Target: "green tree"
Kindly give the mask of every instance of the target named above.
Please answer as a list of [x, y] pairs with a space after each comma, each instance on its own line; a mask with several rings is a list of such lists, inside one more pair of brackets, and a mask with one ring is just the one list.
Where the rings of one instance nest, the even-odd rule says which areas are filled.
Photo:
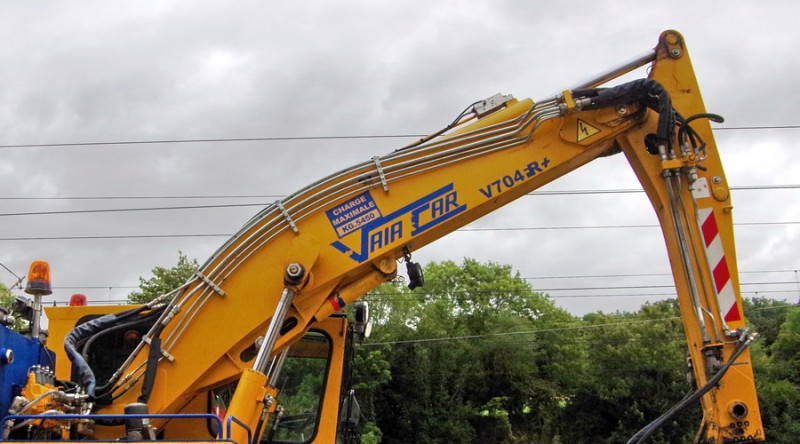
[[191, 278], [199, 266], [197, 259], [189, 260], [185, 254], [179, 251], [179, 256], [177, 264], [171, 268], [155, 267], [152, 269], [153, 277], [146, 279], [140, 277], [140, 291], [131, 293], [128, 297], [129, 303], [139, 304], [146, 303], [179, 287]]
[[390, 365], [385, 355], [387, 347], [358, 347], [355, 353], [352, 371], [354, 383], [353, 387], [361, 410], [361, 416], [359, 425], [362, 444], [376, 444], [381, 442], [382, 438], [381, 430], [377, 425], [376, 406], [376, 399], [384, 387], [391, 379]]
[[785, 321], [782, 325], [779, 333], [772, 347], [772, 355], [773, 361], [772, 370], [775, 376], [782, 379], [786, 379], [796, 385], [800, 384], [800, 310], [793, 308], [787, 312]]
[[800, 435], [800, 369], [800, 311], [797, 307], [788, 306], [781, 310], [770, 311], [782, 311], [785, 320], [780, 327], [778, 334], [766, 353], [753, 354], [762, 420], [769, 443], [794, 443]]
[[[0, 282], [0, 307], [3, 307], [8, 313], [12, 313], [13, 307], [16, 301], [16, 298], [10, 289]], [[28, 322], [18, 316], [14, 316], [14, 324], [10, 326], [11, 329], [18, 332], [28, 329]]]
[[[573, 375], [577, 388], [564, 411], [563, 439], [571, 443], [624, 443], [640, 429], [674, 405], [689, 391], [685, 371], [686, 346], [676, 300], [645, 305], [638, 313], [590, 314], [583, 318], [588, 324], [581, 343], [586, 347], [585, 369]], [[695, 407], [680, 413], [669, 426], [658, 431], [648, 442], [657, 443], [691, 442], [700, 417], [699, 410]], [[565, 427], [568, 423], [576, 424], [571, 428]]]
[[756, 346], [763, 347], [769, 355], [771, 345], [777, 340], [781, 327], [786, 319], [787, 312], [790, 311], [786, 309], [792, 305], [788, 302], [760, 297], [752, 298], [743, 299], [743, 307], [748, 323], [760, 336]]
[[[624, 443], [638, 430], [677, 403], [691, 389], [686, 379], [686, 341], [677, 300], [647, 304], [636, 312], [594, 313], [578, 319], [555, 307], [547, 297], [536, 292], [509, 267], [466, 259], [461, 265], [446, 261], [425, 266], [426, 287], [411, 291], [398, 283], [385, 285], [369, 296], [375, 328], [362, 350], [362, 365], [372, 367], [369, 371], [356, 370], [364, 395], [370, 430], [370, 442], [396, 443], [483, 442], [512, 443]], [[795, 442], [800, 429], [800, 310], [784, 302], [755, 298], [744, 303], [750, 325], [764, 336], [752, 352], [764, 422], [770, 443]], [[671, 423], [654, 434], [648, 443], [692, 442], [702, 415], [699, 403], [678, 414]]]
[[426, 287], [411, 291], [399, 285], [384, 287], [370, 297], [376, 324], [370, 343], [382, 343], [392, 378], [375, 396], [375, 410], [384, 443], [491, 442], [552, 442], [556, 434], [557, 410], [565, 389], [561, 384], [577, 356], [570, 341], [554, 341], [528, 332], [549, 330], [573, 323], [575, 319], [533, 288], [508, 266], [465, 259], [461, 265], [449, 261], [429, 264], [424, 269]]
[[0, 306], [5, 308], [10, 309], [15, 299], [11, 291], [4, 284], [0, 283]]

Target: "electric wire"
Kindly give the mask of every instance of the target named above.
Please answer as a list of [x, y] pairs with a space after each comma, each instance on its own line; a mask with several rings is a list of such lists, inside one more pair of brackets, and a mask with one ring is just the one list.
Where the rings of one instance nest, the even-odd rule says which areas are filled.
[[25, 279], [24, 278], [19, 276], [10, 269], [7, 266], [0, 262], [0, 266], [17, 279], [16, 283], [11, 287], [21, 286], [21, 282]]
[[[49, 197], [35, 196], [31, 197], [13, 196], [0, 196], [0, 200], [21, 201], [59, 201], [82, 200], [170, 200], [185, 199], [189, 200], [204, 199], [254, 199], [258, 198], [275, 199], [285, 198], [287, 194], [261, 194], [239, 195], [212, 195], [181, 195], [143, 196], [128, 195], [108, 196], [61, 196]], [[529, 197], [544, 196], [615, 194], [644, 194], [644, 189], [602, 189], [600, 190], [567, 190], [535, 191], [525, 195]], [[192, 206], [177, 206], [152, 208], [108, 209], [114, 211], [173, 209], [221, 208], [231, 207], [267, 205], [267, 203], [257, 202], [253, 203]], [[776, 185], [758, 185], [736, 186], [728, 187], [732, 191], [749, 191], [791, 189], [800, 189], [800, 184], [778, 184]], [[92, 209], [90, 210], [74, 210], [84, 212], [102, 212], [106, 209]], [[19, 215], [14, 212], [8, 215]]]
[[75, 210], [51, 211], [27, 212], [5, 213], [0, 213], [0, 217], [21, 216], [32, 216], [53, 215], [76, 214], [99, 213], [131, 212], [140, 211], [188, 210], [199, 209], [211, 209], [241, 207], [264, 207], [270, 204], [265, 202], [258, 203], [234, 204], [201, 205], [185, 206], [159, 207], [125, 208], [101, 209]]
[[392, 135], [355, 135], [333, 136], [307, 136], [263, 137], [241, 138], [209, 138], [187, 139], [172, 139], [113, 141], [86, 142], [45, 143], [35, 144], [8, 144], [0, 145], [0, 149], [27, 148], [75, 147], [138, 145], [177, 144], [216, 143], [251, 142], [302, 141], [335, 140], [383, 139], [412, 138], [426, 136], [415, 134], [396, 134]]
[[648, 319], [632, 321], [585, 325], [578, 325], [540, 329], [512, 332], [504, 332], [483, 334], [440, 337], [378, 342], [361, 344], [362, 347], [371, 347], [383, 345], [395, 345], [417, 343], [429, 343], [446, 341], [480, 339], [486, 338], [503, 337], [524, 335], [579, 330], [583, 330], [623, 325], [630, 325], [644, 323], [663, 322], [675, 320], [680, 320], [680, 317], [671, 317], [667, 318]]
[[[248, 137], [220, 138], [172, 139], [112, 141], [77, 142], [45, 143], [13, 144], [6, 144], [0, 145], [0, 149], [29, 148], [74, 147], [137, 145], [182, 144], [211, 143], [261, 142], [298, 141], [343, 140], [378, 139], [395, 139], [428, 137], [428, 134], [410, 134], [362, 135], [353, 135], [299, 136]], [[713, 131], [758, 130], [775, 130], [800, 129], [800, 125], [766, 125], [762, 126], [739, 126], [713, 127]]]
[[[212, 237], [230, 238], [233, 234], [227, 233], [196, 233], [192, 234], [167, 234], [137, 235], [133, 234], [125, 235], [86, 235], [64, 236], [31, 236], [9, 237], [0, 237], [0, 241], [31, 241], [54, 240], [102, 240], [125, 239], [150, 239]], [[482, 232], [539, 231], [579, 230], [592, 229], [647, 229], [660, 228], [654, 224], [632, 224], [630, 225], [606, 225], [572, 226], [534, 227], [496, 227], [474, 228], [463, 228], [452, 231], [455, 233]], [[779, 222], [739, 222], [732, 225], [741, 227], [750, 226], [764, 226], [797, 225], [800, 221], [783, 221]]]
[[[452, 336], [412, 339], [406, 340], [388, 341], [364, 343], [359, 346], [370, 347], [385, 345], [389, 345], [437, 343], [450, 341], [482, 339], [500, 337], [519, 336], [529, 334], [534, 334], [594, 329], [608, 327], [627, 327], [635, 324], [652, 323], [675, 321], [679, 321], [683, 318], [677, 316], [660, 318], [644, 319], [629, 321], [612, 322], [600, 324], [576, 325], [512, 332], [503, 332], [484, 334]], [[767, 307], [752, 309], [752, 311], [760, 311], [793, 308], [799, 308], [795, 305], [784, 305], [786, 306]]]
[[[636, 293], [634, 294], [547, 294], [546, 298], [555, 300], [562, 299], [581, 299], [602, 298], [606, 299], [617, 298], [650, 298], [654, 297], [665, 298], [675, 298], [678, 296], [673, 293]], [[757, 296], [768, 294], [776, 295], [779, 294], [789, 294], [796, 295], [798, 290], [778, 290], [752, 291], [742, 290], [740, 294]], [[129, 299], [87, 299], [87, 305], [125, 304], [130, 303]], [[55, 289], [65, 289], [78, 290], [95, 288], [96, 289], [122, 289], [127, 290], [140, 288], [138, 287], [84, 287], [76, 286], [74, 287], [52, 287]], [[375, 298], [368, 296], [363, 296], [359, 300], [376, 303], [385, 302], [386, 298], [379, 297]], [[539, 294], [523, 295], [511, 295], [505, 294], [502, 296], [509, 296], [526, 299], [541, 297]], [[69, 301], [65, 300], [61, 301], [55, 300], [48, 303], [53, 306], [69, 305]], [[391, 298], [397, 299], [398, 295]], [[402, 294], [399, 298], [405, 298]]]
[[[456, 290], [434, 291], [421, 291], [409, 293], [399, 292], [381, 292], [369, 293], [373, 296], [406, 296], [417, 297], [429, 295], [456, 295], [461, 294], [472, 295], [491, 294], [506, 295], [517, 295], [520, 293], [499, 289], [487, 289], [483, 290]], [[531, 290], [535, 292], [562, 291], [612, 290], [626, 290], [649, 289], [674, 288], [674, 284], [666, 285], [635, 285], [576, 287], [537, 287]], [[794, 285], [796, 281], [772, 281], [770, 282], [744, 282], [740, 283], [741, 286], [764, 285]]]
[[[607, 274], [587, 274], [565, 275], [521, 277], [518, 279], [527, 280], [545, 280], [576, 279], [620, 278], [657, 277], [672, 277], [672, 273], [611, 273]], [[60, 285], [51, 287], [54, 289], [138, 289], [139, 285], [123, 285], [119, 286], [103, 285], [86, 285], [80, 286], [76, 285], [68, 286]], [[759, 270], [739, 271], [739, 275], [746, 274], [759, 274], [782, 273], [796, 273], [799, 269], [779, 269], [777, 270]]]

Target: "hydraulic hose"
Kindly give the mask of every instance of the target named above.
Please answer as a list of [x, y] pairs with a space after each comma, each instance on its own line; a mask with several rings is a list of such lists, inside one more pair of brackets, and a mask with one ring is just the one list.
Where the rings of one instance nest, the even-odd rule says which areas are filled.
[[96, 333], [93, 335], [86, 341], [81, 353], [84, 359], [88, 359], [89, 352], [95, 341], [102, 337], [117, 331], [145, 323], [149, 321], [163, 310], [159, 311], [154, 311], [144, 315], [141, 318], [122, 324], [115, 325], [104, 330]]
[[78, 376], [78, 380], [85, 389], [87, 394], [93, 398], [95, 396], [96, 380], [94, 373], [84, 358], [78, 350], [80, 344], [88, 339], [92, 336], [108, 328], [112, 327], [122, 320], [126, 319], [139, 313], [145, 309], [145, 306], [135, 309], [116, 314], [110, 314], [89, 321], [79, 325], [72, 329], [67, 335], [64, 340], [64, 346], [66, 354], [74, 366]]
[[757, 337], [756, 334], [741, 337], [739, 343], [727, 362], [720, 369], [704, 386], [689, 394], [654, 421], [647, 425], [630, 438], [627, 444], [638, 444], [643, 442], [675, 416], [679, 412], [697, 401], [710, 390], [717, 385], [737, 359], [749, 346]]
[[576, 98], [583, 97], [587, 98], [589, 102], [583, 105], [582, 110], [590, 110], [610, 107], [638, 102], [657, 112], [659, 116], [656, 137], [658, 142], [666, 144], [672, 139], [673, 131], [675, 124], [675, 114], [673, 109], [670, 95], [659, 82], [649, 79], [639, 79], [612, 88], [602, 89], [576, 90], [572, 92]]

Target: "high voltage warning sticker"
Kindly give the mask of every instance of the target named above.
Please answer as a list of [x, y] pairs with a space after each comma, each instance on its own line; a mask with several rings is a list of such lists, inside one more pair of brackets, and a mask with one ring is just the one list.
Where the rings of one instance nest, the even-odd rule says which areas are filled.
[[577, 118], [577, 141], [580, 142], [600, 132], [600, 129], [596, 128], [581, 120]]

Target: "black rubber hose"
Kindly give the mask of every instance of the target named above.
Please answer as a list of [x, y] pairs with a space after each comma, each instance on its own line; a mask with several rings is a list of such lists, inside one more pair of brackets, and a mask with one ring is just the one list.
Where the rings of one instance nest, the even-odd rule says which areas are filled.
[[636, 444], [641, 443], [675, 416], [679, 412], [693, 403], [697, 401], [710, 390], [715, 387], [740, 355], [746, 350], [750, 343], [749, 339], [740, 343], [725, 365], [700, 389], [685, 397], [661, 416], [643, 428], [632, 437], [626, 444]]
[[78, 352], [78, 348], [84, 341], [88, 341], [92, 336], [119, 323], [120, 321], [131, 317], [148, 308], [146, 306], [124, 311], [119, 313], [106, 315], [86, 322], [75, 327], [68, 333], [64, 340], [64, 344], [65, 352], [75, 368], [80, 383], [86, 389], [86, 393], [92, 397], [95, 397], [96, 381], [94, 373], [84, 357]]
[[91, 348], [95, 341], [100, 338], [119, 330], [132, 327], [152, 320], [155, 315], [160, 314], [163, 310], [156, 311], [143, 315], [138, 319], [122, 324], [115, 325], [92, 335], [86, 342], [81, 353], [84, 358], [88, 360], [88, 355]]
[[[151, 341], [159, 337], [165, 326], [161, 323], [157, 323], [150, 336]], [[101, 392], [105, 392], [109, 390], [116, 381], [114, 377], [96, 389]]]
[[656, 137], [660, 143], [668, 143], [672, 138], [675, 121], [675, 117], [669, 93], [657, 81], [649, 79], [639, 79], [607, 89], [583, 90], [574, 91], [575, 98], [589, 98], [589, 104], [584, 106], [584, 111], [634, 103], [641, 103], [658, 113], [659, 117]]
[[118, 317], [114, 314], [110, 314], [89, 321], [79, 325], [72, 329], [67, 335], [64, 340], [64, 348], [67, 355], [74, 367], [80, 383], [85, 389], [87, 394], [92, 397], [95, 397], [96, 380], [95, 376], [91, 368], [81, 354], [77, 349], [77, 344], [83, 340], [87, 339], [96, 333], [112, 326], [118, 322]]

